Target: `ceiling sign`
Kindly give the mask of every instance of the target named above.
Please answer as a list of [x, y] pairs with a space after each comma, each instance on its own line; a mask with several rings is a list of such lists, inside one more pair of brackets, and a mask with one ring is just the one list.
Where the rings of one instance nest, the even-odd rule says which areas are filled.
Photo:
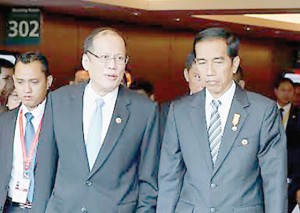
[[37, 8], [12, 8], [8, 14], [6, 18], [6, 45], [39, 45], [40, 41], [41, 33], [40, 10]]

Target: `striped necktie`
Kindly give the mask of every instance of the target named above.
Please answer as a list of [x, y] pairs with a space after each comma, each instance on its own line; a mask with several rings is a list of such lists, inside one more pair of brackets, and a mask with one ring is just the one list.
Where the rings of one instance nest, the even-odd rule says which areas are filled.
[[222, 103], [218, 100], [212, 100], [211, 104], [212, 108], [212, 111], [209, 125], [208, 132], [209, 139], [210, 145], [211, 156], [212, 158], [213, 166], [215, 166], [221, 142], [222, 135], [222, 131], [220, 115], [218, 111], [218, 109], [221, 104]]

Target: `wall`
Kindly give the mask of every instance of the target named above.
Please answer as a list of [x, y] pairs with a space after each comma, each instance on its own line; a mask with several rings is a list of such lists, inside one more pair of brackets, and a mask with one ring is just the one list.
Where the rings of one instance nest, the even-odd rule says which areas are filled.
[[[155, 94], [158, 101], [166, 101], [179, 96], [187, 92], [187, 86], [183, 79], [182, 70], [183, 70], [186, 56], [192, 47], [194, 33], [163, 29], [156, 27], [138, 26], [121, 23], [105, 23], [100, 20], [96, 20], [53, 14], [43, 14], [42, 40], [40, 46], [8, 46], [0, 45], [0, 49], [19, 51], [39, 50], [48, 57], [51, 70], [55, 78], [55, 87], [59, 87], [68, 83], [76, 69], [80, 68], [81, 64], [81, 53], [83, 40], [94, 28], [104, 26], [110, 26], [115, 27], [124, 32], [128, 43], [128, 53], [130, 57], [130, 66], [135, 76], [144, 78], [153, 82], [155, 87]], [[241, 44], [240, 55], [242, 59], [242, 65], [245, 71], [245, 78], [249, 89], [266, 95], [273, 98], [273, 83], [275, 78], [282, 69], [286, 67], [290, 67], [292, 63], [292, 47], [288, 46], [288, 42], [275, 40], [248, 38], [241, 38]], [[4, 19], [0, 16], [0, 21]]]

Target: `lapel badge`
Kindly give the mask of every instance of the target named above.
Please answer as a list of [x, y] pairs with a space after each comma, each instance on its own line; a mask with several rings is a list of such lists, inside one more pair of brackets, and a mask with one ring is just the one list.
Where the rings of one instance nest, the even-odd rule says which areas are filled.
[[247, 146], [249, 142], [248, 141], [247, 139], [243, 139], [241, 142], [241, 143], [243, 146]]
[[239, 122], [240, 118], [240, 114], [236, 113], [235, 113], [232, 120], [232, 126], [233, 124], [232, 128], [232, 132], [233, 130], [234, 132], [237, 131], [237, 126]]
[[115, 120], [115, 121], [117, 124], [121, 124], [122, 123], [122, 119], [119, 117], [118, 116]]

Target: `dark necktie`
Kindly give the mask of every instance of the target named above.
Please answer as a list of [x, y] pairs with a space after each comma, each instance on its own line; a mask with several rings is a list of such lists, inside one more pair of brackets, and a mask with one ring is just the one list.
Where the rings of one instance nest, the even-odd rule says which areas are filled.
[[283, 115], [284, 109], [283, 108], [279, 108], [280, 115], [281, 119], [282, 122], [283, 120]]

